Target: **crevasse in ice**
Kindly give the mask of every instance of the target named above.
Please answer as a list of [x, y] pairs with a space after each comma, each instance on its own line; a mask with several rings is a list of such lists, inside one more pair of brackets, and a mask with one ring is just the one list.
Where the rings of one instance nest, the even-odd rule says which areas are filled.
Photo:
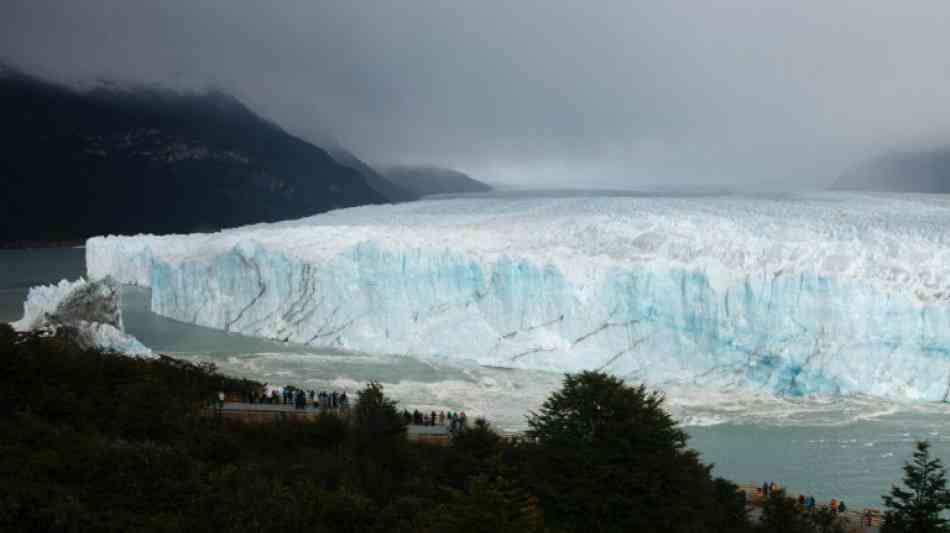
[[123, 282], [152, 287], [152, 311], [181, 321], [257, 336], [358, 351], [472, 359], [482, 364], [559, 370], [601, 369], [656, 385], [671, 383], [713, 387], [753, 387], [788, 395], [862, 393], [913, 399], [946, 399], [950, 382], [950, 202], [940, 197], [904, 195], [801, 194], [764, 196], [652, 197], [569, 196], [448, 199], [341, 210], [295, 221], [244, 227], [212, 234], [92, 238], [87, 244], [87, 266], [92, 279], [110, 274]]

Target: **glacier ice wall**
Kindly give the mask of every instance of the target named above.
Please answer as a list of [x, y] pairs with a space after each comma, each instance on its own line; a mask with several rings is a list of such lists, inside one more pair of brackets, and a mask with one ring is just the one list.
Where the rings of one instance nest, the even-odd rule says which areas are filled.
[[113, 278], [107, 276], [97, 282], [89, 282], [81, 278], [73, 282], [64, 279], [57, 284], [31, 287], [24, 305], [24, 317], [11, 324], [16, 331], [28, 331], [58, 328], [64, 326], [72, 328], [77, 334], [77, 340], [83, 347], [94, 347], [139, 356], [153, 355], [151, 351], [136, 339], [125, 333], [120, 304], [120, 286]]
[[346, 209], [292, 222], [244, 227], [208, 235], [113, 237], [93, 238], [87, 244], [87, 264], [91, 278], [113, 275], [122, 281], [152, 287], [152, 311], [181, 321], [268, 338], [375, 353], [392, 353], [473, 359], [483, 364], [560, 370], [602, 369], [659, 385], [670, 383], [717, 387], [756, 387], [790, 395], [865, 393], [911, 399], [946, 399], [950, 388], [950, 234], [950, 202], [939, 197], [827, 194], [757, 197], [642, 198], [600, 197], [459, 199]]

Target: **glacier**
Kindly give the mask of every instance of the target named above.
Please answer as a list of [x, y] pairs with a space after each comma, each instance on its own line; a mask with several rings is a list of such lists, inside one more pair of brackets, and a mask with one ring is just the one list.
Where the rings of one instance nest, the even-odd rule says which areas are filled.
[[523, 195], [431, 199], [403, 204], [343, 209], [299, 220], [237, 228], [210, 234], [93, 237], [86, 243], [87, 275], [151, 288], [151, 311], [183, 322], [282, 341], [375, 354], [398, 354], [473, 361], [483, 365], [562, 371], [598, 369], [653, 385], [762, 390], [788, 396], [862, 394], [917, 400], [948, 400], [950, 381], [950, 200], [940, 196], [826, 193], [745, 196]]
[[120, 286], [112, 277], [106, 276], [98, 281], [89, 282], [81, 278], [75, 281], [62, 280], [57, 284], [32, 287], [29, 291], [24, 306], [24, 316], [18, 321], [11, 323], [13, 329], [20, 332], [35, 331], [53, 331], [65, 326], [75, 333], [78, 344], [85, 348], [96, 348], [137, 356], [152, 356], [153, 352], [133, 337], [125, 333], [120, 302]]

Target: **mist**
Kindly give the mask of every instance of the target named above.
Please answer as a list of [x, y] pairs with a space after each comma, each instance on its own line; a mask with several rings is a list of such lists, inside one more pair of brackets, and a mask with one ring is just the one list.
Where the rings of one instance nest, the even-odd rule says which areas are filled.
[[0, 8], [0, 60], [50, 79], [84, 86], [103, 79], [184, 88], [217, 87], [228, 91], [290, 132], [319, 144], [333, 140], [373, 164], [433, 164], [456, 168], [488, 182], [535, 187], [634, 188], [665, 186], [727, 186], [739, 188], [813, 188], [826, 186], [851, 165], [890, 146], [944, 142], [950, 132], [950, 70], [943, 56], [950, 45], [950, 4], [931, 0], [904, 4], [881, 0], [768, 2], [750, 0], [645, 2], [582, 2], [283, 1], [275, 5], [241, 0], [85, 1], [6, 0]]

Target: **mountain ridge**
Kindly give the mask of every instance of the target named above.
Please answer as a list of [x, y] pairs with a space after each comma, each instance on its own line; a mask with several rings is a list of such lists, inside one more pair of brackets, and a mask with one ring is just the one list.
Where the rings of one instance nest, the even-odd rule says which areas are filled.
[[396, 165], [381, 168], [380, 172], [382, 176], [398, 186], [405, 188], [421, 196], [440, 194], [489, 192], [494, 189], [490, 186], [472, 178], [463, 172], [432, 165]]
[[7, 66], [0, 69], [0, 111], [5, 119], [0, 127], [0, 140], [5, 148], [0, 157], [0, 204], [5, 208], [0, 216], [0, 242], [76, 240], [99, 234], [130, 233], [176, 233], [214, 230], [226, 227], [306, 216], [333, 209], [390, 201], [372, 188], [357, 170], [337, 162], [327, 151], [289, 134], [274, 123], [259, 116], [235, 97], [219, 90], [185, 92], [142, 86], [130, 88], [104, 85], [82, 90], [44, 80]]
[[894, 149], [861, 162], [843, 173], [830, 188], [836, 190], [849, 190], [943, 194], [950, 193], [950, 145], [926, 148]]

